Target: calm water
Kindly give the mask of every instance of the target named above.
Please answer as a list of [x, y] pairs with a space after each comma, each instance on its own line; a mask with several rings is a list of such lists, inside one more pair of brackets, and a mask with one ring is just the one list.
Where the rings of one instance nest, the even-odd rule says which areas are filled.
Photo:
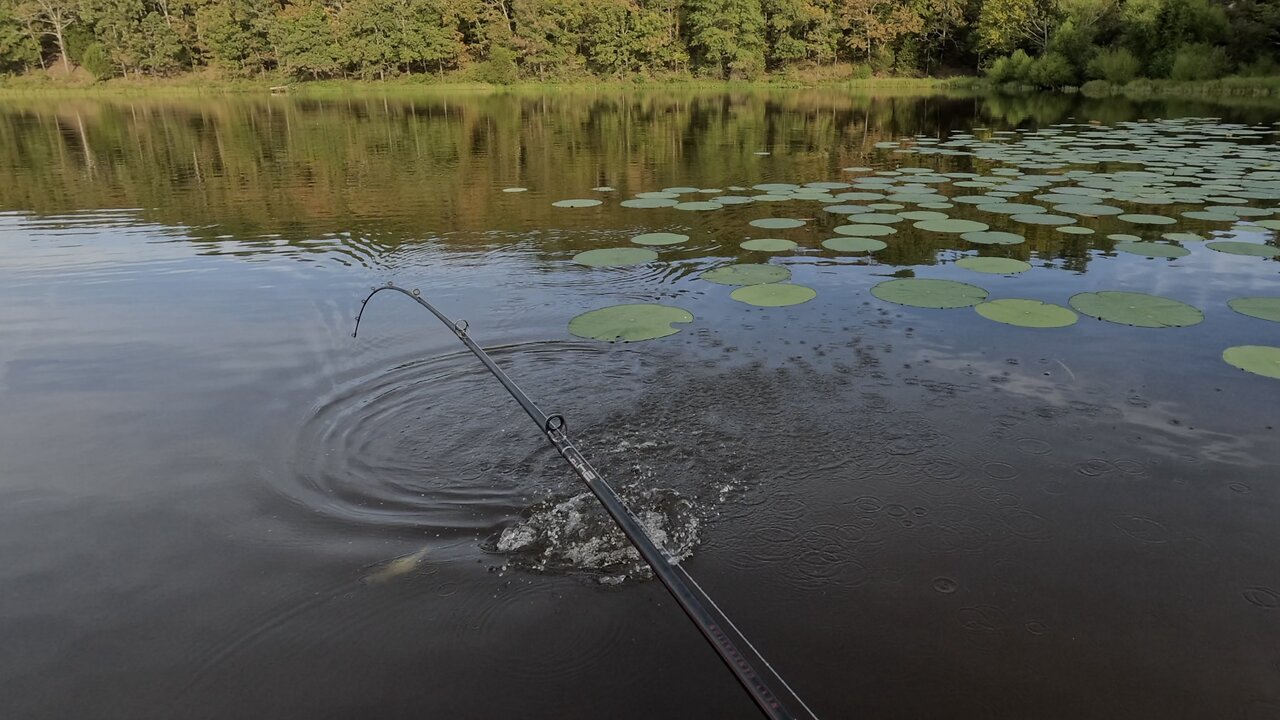
[[[1275, 429], [1280, 382], [1237, 370], [1220, 359], [1228, 345], [1280, 345], [1280, 326], [1231, 312], [1228, 298], [1280, 294], [1279, 262], [1188, 246], [1190, 256], [1171, 262], [1115, 252], [1107, 233], [1189, 231], [1274, 243], [1274, 232], [1203, 222], [1156, 228], [1088, 218], [1094, 236], [1024, 226], [1026, 244], [977, 248], [952, 236], [901, 231], [874, 260], [819, 249], [840, 218], [813, 202], [755, 203], [707, 213], [619, 208], [618, 201], [643, 191], [850, 180], [841, 168], [913, 166], [984, 173], [996, 165], [967, 156], [902, 154], [878, 142], [1054, 127], [1190, 116], [1237, 127], [1227, 143], [1274, 143], [1280, 106], [1041, 98], [859, 97], [802, 91], [754, 95], [680, 94], [154, 101], [8, 101], [0, 110], [0, 717], [13, 718], [753, 718], [753, 707], [658, 584], [635, 576], [542, 436], [448, 332], [403, 298], [379, 297], [354, 341], [351, 322], [368, 287], [388, 281], [416, 287], [471, 331], [544, 408], [564, 413], [591, 460], [684, 544], [687, 566], [823, 718], [1280, 718], [1280, 446]], [[978, 284], [997, 296], [1065, 302], [1074, 293], [1113, 289], [1157, 293], [1203, 309], [1203, 324], [1145, 330], [1084, 318], [1069, 329], [1035, 330], [996, 324], [969, 310], [926, 310], [877, 301], [868, 288], [902, 271]], [[622, 302], [661, 302], [691, 309], [697, 319], [676, 336], [614, 346], [569, 335], [567, 321], [585, 311]], [[786, 308], [749, 308], [697, 274], [732, 260], [786, 265], [818, 298]], [[655, 230], [692, 236], [653, 264], [609, 270], [576, 266], [572, 255]], [[1019, 276], [980, 275], [953, 265], [973, 250], [1031, 262]], [[545, 535], [537, 553], [502, 554], [496, 538], [516, 522]], [[801, 249], [771, 257], [737, 248], [743, 238], [795, 239]], [[746, 220], [773, 215], [811, 219], [801, 230], [755, 231]], [[1192, 207], [1119, 204], [1128, 212], [1175, 215]], [[604, 198], [597, 208], [554, 209], [552, 200]], [[958, 203], [952, 216], [982, 219]]]

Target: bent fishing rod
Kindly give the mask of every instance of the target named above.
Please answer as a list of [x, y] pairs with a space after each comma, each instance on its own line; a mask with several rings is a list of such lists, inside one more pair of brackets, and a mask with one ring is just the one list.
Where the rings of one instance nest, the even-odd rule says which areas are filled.
[[587, 461], [569, 439], [565, 418], [559, 414], [546, 415], [468, 334], [469, 324], [463, 320], [452, 320], [423, 298], [419, 290], [409, 290], [390, 283], [372, 290], [362, 303], [352, 336], [357, 337], [361, 319], [370, 300], [382, 291], [394, 291], [408, 296], [445, 324], [484, 365], [537, 424], [550, 442], [594, 495], [689, 618], [697, 627], [766, 717], [772, 720], [794, 720], [804, 716], [816, 720], [816, 716], [681, 565], [672, 562], [648, 535], [639, 521], [623, 503], [615, 491]]

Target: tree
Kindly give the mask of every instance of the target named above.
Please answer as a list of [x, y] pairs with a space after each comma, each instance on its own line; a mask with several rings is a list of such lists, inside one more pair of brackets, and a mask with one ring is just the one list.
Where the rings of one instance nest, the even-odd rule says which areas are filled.
[[294, 76], [306, 75], [314, 79], [337, 72], [338, 66], [338, 55], [335, 47], [337, 38], [330, 18], [322, 2], [315, 0], [304, 0], [284, 7], [278, 14], [271, 28], [270, 39], [276, 50], [279, 68]]
[[1006, 52], [1019, 47], [1029, 47], [1041, 53], [1045, 51], [1054, 31], [1062, 20], [1063, 12], [1057, 0], [985, 0], [980, 11], [977, 30], [980, 48], [986, 52]]
[[845, 44], [857, 54], [868, 60], [873, 59], [877, 48], [892, 43], [902, 36], [919, 32], [923, 25], [922, 19], [913, 7], [894, 0], [840, 0], [838, 13], [841, 27], [845, 32]]
[[696, 52], [695, 56], [700, 67], [713, 69], [720, 78], [753, 77], [764, 69], [765, 46], [764, 39], [764, 17], [759, 0], [689, 0], [686, 6], [686, 24], [689, 34], [689, 44]]
[[0, 8], [0, 72], [16, 72], [41, 62], [39, 45], [26, 24], [13, 7], [3, 4]]
[[214, 64], [235, 74], [246, 75], [262, 71], [272, 62], [269, 41], [270, 26], [274, 19], [270, 0], [212, 0], [196, 11], [196, 27], [198, 38]]
[[839, 30], [832, 16], [830, 3], [825, 0], [764, 0], [762, 7], [765, 17], [768, 58], [772, 65], [779, 66], [791, 61], [806, 59], [821, 62], [830, 62], [835, 59], [839, 36]]
[[948, 44], [954, 44], [957, 31], [968, 25], [967, 10], [968, 4], [967, 0], [916, 0], [915, 9], [922, 22], [919, 33], [925, 60], [925, 72], [930, 72], [932, 67], [941, 64], [943, 55]]
[[22, 19], [33, 41], [39, 45], [42, 39], [47, 38], [53, 41], [65, 70], [70, 73], [71, 67], [65, 38], [68, 28], [78, 20], [77, 7], [73, 0], [28, 0], [18, 6], [18, 17]]

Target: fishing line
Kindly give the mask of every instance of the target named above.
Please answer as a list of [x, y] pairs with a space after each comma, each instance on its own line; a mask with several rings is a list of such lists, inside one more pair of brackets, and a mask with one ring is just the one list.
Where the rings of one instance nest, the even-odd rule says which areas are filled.
[[468, 322], [452, 320], [423, 298], [418, 290], [408, 290], [389, 283], [375, 289], [365, 298], [357, 315], [353, 337], [357, 336], [363, 313], [372, 298], [382, 291], [394, 291], [411, 298], [445, 324], [486, 367], [539, 426], [549, 441], [591, 491], [685, 613], [715, 650], [764, 715], [772, 720], [794, 720], [799, 717], [818, 718], [684, 569], [675, 563], [653, 542], [637, 519], [622, 502], [614, 490], [588, 462], [571, 442], [564, 417], [559, 414], [546, 415], [468, 334]]

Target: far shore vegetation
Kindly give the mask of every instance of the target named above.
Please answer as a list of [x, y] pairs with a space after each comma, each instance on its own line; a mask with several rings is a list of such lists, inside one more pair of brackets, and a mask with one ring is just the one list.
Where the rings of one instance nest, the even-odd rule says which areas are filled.
[[1280, 3], [1275, 0], [0, 0], [0, 93], [138, 94], [268, 92], [316, 94], [508, 87], [807, 86], [839, 85], [872, 90], [1068, 90], [1093, 95], [1280, 95]]

